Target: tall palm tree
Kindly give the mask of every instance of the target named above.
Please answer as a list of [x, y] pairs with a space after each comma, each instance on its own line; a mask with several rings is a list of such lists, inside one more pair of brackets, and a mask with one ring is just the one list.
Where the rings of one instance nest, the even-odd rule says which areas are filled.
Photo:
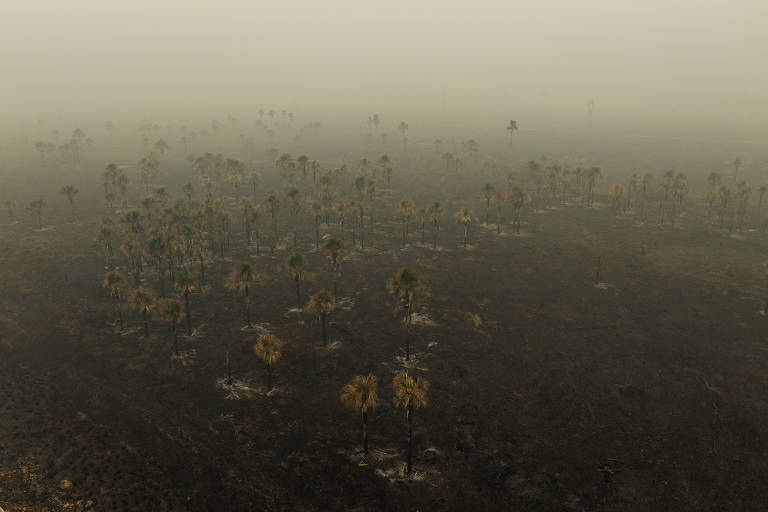
[[48, 204], [44, 200], [38, 199], [30, 202], [28, 209], [31, 215], [33, 215], [37, 220], [38, 228], [42, 229], [42, 209]]
[[486, 202], [486, 212], [485, 225], [488, 226], [491, 199], [492, 199], [495, 192], [495, 188], [491, 183], [486, 183], [483, 188], [482, 195]]
[[305, 278], [306, 272], [304, 256], [297, 252], [293, 252], [287, 259], [285, 263], [285, 268], [288, 273], [295, 282], [296, 287], [297, 307], [301, 310], [301, 281]]
[[284, 345], [284, 341], [272, 334], [262, 334], [258, 339], [253, 348], [254, 352], [264, 363], [267, 369], [267, 392], [272, 391], [272, 366], [281, 358]]
[[513, 220], [512, 225], [513, 233], [520, 234], [520, 212], [525, 203], [530, 202], [530, 197], [523, 189], [516, 185], [507, 195], [507, 199], [512, 203], [513, 209]]
[[409, 228], [409, 223], [415, 213], [414, 202], [410, 199], [403, 198], [396, 204], [395, 211], [400, 217], [402, 225], [402, 244], [404, 247], [407, 243], [407, 240]]
[[124, 330], [124, 325], [122, 309], [122, 304], [125, 298], [125, 292], [127, 287], [127, 283], [122, 274], [118, 271], [112, 271], [107, 273], [103, 282], [103, 286], [109, 293], [116, 303], [120, 327], [120, 331]]
[[325, 346], [327, 340], [327, 317], [335, 308], [335, 299], [334, 295], [327, 291], [323, 290], [318, 290], [311, 296], [307, 306], [306, 311], [314, 314], [320, 318], [322, 327], [322, 341]]
[[474, 214], [472, 210], [466, 207], [462, 207], [457, 211], [455, 215], [459, 223], [463, 225], [464, 231], [463, 246], [466, 247], [471, 244], [470, 231], [472, 222], [475, 218]]
[[[178, 272], [175, 278], [174, 285], [176, 292], [184, 297], [185, 315], [187, 331], [188, 336], [192, 335], [191, 321], [189, 297], [197, 284], [188, 269], [185, 268]], [[204, 264], [201, 259], [201, 268]]]
[[396, 299], [396, 309], [403, 311], [403, 321], [406, 331], [405, 335], [406, 355], [406, 360], [410, 360], [410, 335], [409, 330], [411, 326], [413, 313], [415, 306], [428, 295], [428, 290], [425, 283], [414, 272], [408, 268], [402, 268], [391, 278], [387, 282], [388, 292]]
[[510, 145], [512, 144], [513, 136], [514, 132], [518, 130], [518, 126], [516, 121], [514, 120], [510, 120], [509, 123], [506, 128], [510, 135]]
[[149, 314], [156, 304], [157, 300], [151, 292], [142, 288], [137, 288], [133, 293], [131, 297], [131, 302], [137, 310], [141, 312], [144, 329], [144, 333], [145, 337], [149, 337]]
[[396, 407], [404, 410], [408, 427], [408, 443], [407, 474], [411, 474], [412, 468], [413, 425], [412, 420], [414, 410], [427, 406], [427, 397], [429, 386], [429, 382], [420, 377], [413, 378], [406, 372], [402, 372], [395, 376], [393, 380], [394, 397], [393, 402]]
[[439, 202], [436, 202], [428, 208], [430, 218], [432, 223], [433, 231], [433, 247], [436, 248], [437, 246], [437, 235], [440, 230], [441, 220], [444, 215], [445, 211]]
[[250, 288], [253, 282], [261, 280], [265, 277], [255, 273], [250, 262], [244, 261], [234, 267], [228, 282], [228, 287], [238, 292], [242, 292], [245, 302], [246, 316], [247, 324], [249, 328], [253, 327], [251, 319], [250, 306]]
[[74, 206], [73, 204], [74, 196], [80, 191], [72, 185], [68, 185], [61, 188], [61, 194], [66, 196], [71, 208], [71, 213], [73, 221], [75, 217], [74, 214]]
[[328, 252], [332, 271], [334, 275], [334, 295], [338, 295], [338, 279], [340, 272], [343, 247], [342, 241], [334, 237], [332, 237], [327, 240], [325, 247]]
[[372, 373], [365, 376], [355, 376], [351, 383], [345, 385], [341, 396], [341, 400], [344, 405], [353, 410], [360, 412], [362, 421], [364, 454], [368, 455], [368, 411], [377, 406], [379, 402], [379, 398], [377, 392], [377, 379]]
[[157, 307], [159, 315], [165, 320], [169, 322], [170, 327], [173, 338], [173, 349], [175, 354], [178, 355], [178, 338], [177, 329], [179, 321], [183, 312], [183, 307], [181, 301], [175, 298], [163, 298], [158, 301]]
[[768, 186], [764, 185], [762, 185], [756, 190], [758, 190], [759, 196], [759, 200], [758, 204], [757, 213], [758, 220], [759, 220], [761, 209], [761, 207], [765, 193], [768, 192]]
[[15, 219], [15, 214], [16, 204], [14, 201], [10, 200], [6, 200], [4, 204], [8, 214], [10, 223], [14, 223]]

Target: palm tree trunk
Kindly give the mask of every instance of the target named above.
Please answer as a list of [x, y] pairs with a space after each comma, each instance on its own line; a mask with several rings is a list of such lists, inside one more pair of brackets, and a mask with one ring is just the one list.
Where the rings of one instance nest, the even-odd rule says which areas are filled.
[[363, 418], [363, 439], [364, 455], [368, 455], [368, 432], [367, 427], [368, 419], [367, 412], [363, 412], [362, 414]]
[[272, 380], [272, 374], [271, 365], [267, 364], [267, 392], [271, 391], [272, 389], [271, 378]]
[[122, 332], [124, 328], [123, 316], [121, 308], [119, 302], [117, 308], [118, 311], [120, 327], [120, 331]]
[[149, 326], [148, 322], [147, 311], [145, 307], [142, 311], [143, 322], [144, 326], [145, 337], [149, 337]]
[[324, 311], [321, 315], [322, 331], [322, 337], [323, 345], [325, 345], [327, 340], [326, 329], [326, 314]]
[[409, 406], [407, 415], [408, 419], [408, 443], [407, 466], [407, 474], [410, 475], [412, 468], [412, 447], [413, 441], [412, 418], [412, 410], [411, 406]]
[[297, 304], [297, 308], [301, 309], [301, 305], [300, 284], [300, 280], [298, 276], [295, 278], [296, 284]]
[[174, 320], [172, 325], [172, 329], [174, 340], [174, 351], [177, 356], [178, 356], [178, 339], [177, 328], [177, 324], [176, 320]]
[[190, 308], [189, 303], [189, 290], [185, 289], [184, 293], [185, 301], [186, 324], [187, 326], [188, 336], [191, 336], [192, 332], [191, 325]]

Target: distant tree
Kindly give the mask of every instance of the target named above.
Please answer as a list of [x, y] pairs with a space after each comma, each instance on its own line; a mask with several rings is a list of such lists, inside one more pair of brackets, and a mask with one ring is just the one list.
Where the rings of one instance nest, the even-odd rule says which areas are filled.
[[762, 185], [758, 188], [759, 198], [759, 199], [757, 211], [757, 216], [759, 220], [761, 210], [761, 206], [766, 192], [768, 192], [768, 186], [764, 185]]
[[162, 139], [156, 141], [154, 145], [154, 149], [160, 153], [162, 155], [166, 154], [164, 153], [171, 147]]
[[256, 355], [265, 365], [267, 369], [267, 392], [272, 391], [272, 368], [277, 361], [281, 358], [283, 348], [285, 343], [281, 339], [274, 335], [270, 334], [262, 334], [258, 339], [253, 349]]
[[485, 225], [487, 226], [489, 222], [489, 215], [491, 203], [491, 199], [492, 199], [495, 192], [495, 188], [491, 183], [486, 183], [483, 188], [482, 192], [482, 196], [486, 203], [486, 212]]
[[740, 158], [736, 157], [731, 163], [732, 168], [733, 166], [733, 170], [734, 182], [738, 177], [738, 173], [742, 166], [742, 162]]
[[306, 272], [304, 256], [297, 252], [293, 252], [287, 259], [285, 263], [285, 269], [288, 273], [290, 277], [294, 280], [296, 288], [297, 306], [301, 310], [301, 281], [305, 278]]
[[443, 154], [442, 158], [446, 163], [446, 170], [450, 170], [450, 164], [453, 162], [454, 158], [453, 154], [449, 152], [447, 152]]
[[110, 295], [115, 301], [119, 319], [120, 331], [124, 330], [124, 324], [122, 310], [122, 305], [124, 301], [127, 287], [127, 283], [122, 274], [118, 271], [109, 271], [106, 275], [102, 286], [108, 291]]
[[398, 127], [398, 128], [402, 134], [403, 137], [405, 138], [407, 130], [408, 130], [409, 126], [405, 121], [401, 121], [401, 122]]
[[474, 212], [470, 209], [466, 207], [462, 207], [457, 211], [455, 215], [459, 223], [463, 225], [464, 231], [463, 246], [466, 247], [471, 244], [471, 224], [475, 219]]
[[621, 200], [625, 190], [623, 185], [619, 184], [615, 184], [611, 189], [611, 194], [613, 198], [613, 202], [614, 216], [616, 216], [621, 206]]
[[396, 309], [402, 311], [405, 331], [406, 360], [410, 360], [410, 328], [412, 323], [413, 313], [416, 305], [428, 295], [428, 290], [424, 282], [411, 270], [407, 268], [402, 268], [391, 278], [387, 282], [387, 287], [390, 295], [394, 296], [396, 303]]
[[144, 330], [144, 336], [149, 338], [149, 314], [155, 306], [157, 301], [155, 297], [151, 292], [140, 287], [135, 290], [131, 296], [131, 302], [136, 310], [137, 310], [141, 313]]
[[9, 217], [9, 222], [14, 224], [15, 220], [15, 214], [16, 204], [14, 201], [10, 200], [6, 200], [4, 204], [5, 207]]
[[61, 194], [66, 196], [71, 208], [71, 213], [74, 221], [74, 206], [73, 204], [74, 196], [80, 191], [72, 185], [68, 185], [61, 188]]
[[38, 228], [42, 229], [42, 222], [41, 218], [42, 214], [42, 209], [46, 206], [46, 202], [40, 199], [38, 199], [30, 202], [28, 209], [31, 215], [37, 219]]
[[501, 234], [502, 230], [502, 210], [506, 197], [504, 193], [500, 192], [495, 192], [491, 198], [491, 203], [496, 209], [496, 216], [497, 234]]
[[322, 332], [322, 341], [324, 345], [327, 343], [327, 317], [335, 308], [335, 299], [334, 295], [327, 291], [323, 290], [318, 290], [311, 296], [305, 311], [312, 313], [321, 320]]
[[429, 382], [419, 376], [415, 379], [406, 372], [402, 372], [395, 376], [393, 380], [394, 397], [393, 402], [396, 407], [405, 411], [406, 420], [408, 425], [408, 446], [407, 467], [406, 471], [409, 475], [412, 470], [413, 425], [412, 420], [414, 410], [427, 406], [427, 395], [429, 388]]
[[360, 412], [362, 421], [363, 437], [363, 451], [366, 456], [368, 453], [368, 412], [377, 406], [379, 402], [377, 391], [377, 379], [372, 373], [365, 376], [355, 376], [350, 384], [345, 385], [342, 391], [341, 400], [344, 405], [353, 410]]
[[594, 202], [594, 187], [599, 181], [602, 177], [602, 170], [598, 167], [591, 167], [588, 172], [588, 180], [589, 200], [589, 204], [591, 208]]
[[653, 176], [651, 173], [647, 173], [642, 176], [641, 187], [642, 192], [641, 199], [641, 211], [640, 215], [643, 222], [645, 221], [645, 215], [646, 207], [645, 209], [647, 189], [651, 184], [653, 180]]
[[514, 132], [518, 130], [518, 126], [516, 121], [514, 120], [510, 120], [509, 123], [506, 128], [510, 135], [510, 144], [512, 144], [513, 136]]
[[192, 197], [194, 193], [194, 189], [193, 185], [189, 182], [183, 186], [183, 192], [187, 198], [188, 203], [191, 204], [192, 202]]

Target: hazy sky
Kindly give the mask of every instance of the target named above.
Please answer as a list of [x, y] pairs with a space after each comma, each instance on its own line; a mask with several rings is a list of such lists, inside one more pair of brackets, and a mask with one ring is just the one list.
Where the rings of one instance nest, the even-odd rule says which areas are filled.
[[768, 0], [533, 0], [529, 1], [335, 0], [153, 0], [5, 0], [0, 19], [0, 107], [9, 117], [36, 117], [50, 115], [176, 112], [253, 112], [260, 107], [319, 112], [333, 109], [375, 111], [441, 108], [441, 88], [445, 88], [448, 107], [455, 110], [582, 112], [591, 97], [602, 112], [714, 119], [762, 124], [768, 111]]

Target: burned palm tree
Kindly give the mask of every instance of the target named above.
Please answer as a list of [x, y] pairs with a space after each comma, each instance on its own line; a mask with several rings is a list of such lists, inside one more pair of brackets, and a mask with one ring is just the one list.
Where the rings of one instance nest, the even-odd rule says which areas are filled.
[[429, 382], [420, 377], [413, 378], [406, 371], [395, 376], [393, 380], [394, 397], [393, 402], [396, 408], [403, 409], [405, 413], [406, 420], [408, 425], [408, 448], [406, 473], [410, 474], [412, 470], [413, 426], [412, 418], [414, 410], [427, 406], [427, 396], [429, 388]]
[[409, 223], [412, 219], [415, 213], [414, 202], [410, 199], [403, 199], [398, 202], [395, 208], [396, 213], [400, 218], [402, 226], [402, 244], [404, 247], [407, 243], [407, 239], [409, 231]]
[[437, 237], [440, 230], [442, 218], [446, 212], [439, 202], [435, 202], [428, 210], [429, 216], [432, 224], [433, 234], [433, 247], [437, 249]]
[[466, 247], [471, 245], [471, 228], [472, 222], [476, 219], [472, 210], [466, 207], [462, 207], [457, 211], [455, 215], [459, 223], [462, 224], [464, 231], [463, 246]]
[[335, 299], [334, 295], [327, 291], [323, 290], [318, 290], [312, 295], [306, 308], [306, 311], [315, 315], [320, 318], [322, 329], [322, 341], [324, 345], [327, 343], [327, 317], [335, 308]]
[[341, 262], [343, 247], [342, 241], [337, 238], [333, 237], [327, 240], [325, 247], [328, 252], [328, 254], [334, 279], [334, 295], [338, 295], [338, 280], [341, 269]]
[[256, 274], [250, 262], [245, 261], [236, 265], [233, 269], [227, 284], [229, 288], [243, 294], [245, 305], [247, 324], [249, 328], [253, 328], [251, 317], [250, 303], [251, 299], [250, 289], [253, 283], [258, 280], [262, 280], [263, 276]]
[[396, 304], [396, 310], [402, 311], [405, 331], [406, 360], [410, 360], [410, 328], [412, 324], [413, 312], [416, 305], [428, 295], [428, 290], [425, 284], [413, 271], [407, 268], [402, 268], [391, 278], [387, 282], [388, 292], [395, 298]]
[[365, 376], [355, 376], [351, 383], [344, 386], [341, 397], [342, 404], [355, 411], [359, 411], [361, 415], [363, 434], [363, 451], [366, 456], [368, 453], [368, 412], [379, 404], [379, 398], [377, 392], [377, 379], [372, 373]]
[[119, 319], [120, 331], [124, 330], [124, 325], [122, 309], [122, 305], [125, 299], [127, 284], [126, 280], [120, 272], [116, 271], [112, 271], [107, 274], [103, 282], [103, 287], [108, 291], [110, 295], [115, 301]]
[[74, 220], [75, 217], [74, 212], [74, 203], [73, 203], [75, 195], [79, 193], [79, 190], [72, 185], [68, 185], [61, 188], [61, 194], [65, 196], [70, 204], [71, 212], [72, 219]]
[[131, 302], [135, 308], [137, 310], [141, 313], [145, 337], [149, 337], [149, 314], [156, 304], [156, 299], [152, 293], [142, 288], [137, 288], [131, 296]]
[[306, 275], [305, 260], [302, 254], [294, 251], [287, 259], [285, 263], [285, 269], [288, 273], [290, 277], [294, 280], [296, 288], [297, 306], [301, 310], [301, 283], [304, 279]]
[[495, 191], [495, 187], [490, 183], [486, 183], [483, 188], [481, 194], [486, 203], [486, 209], [485, 226], [488, 226], [489, 220], [489, 214], [491, 205], [491, 201], [494, 195]]
[[255, 354], [265, 365], [267, 369], [267, 392], [272, 391], [272, 369], [275, 363], [281, 358], [284, 345], [284, 341], [272, 334], [262, 334], [258, 339], [253, 348]]
[[163, 298], [158, 301], [157, 308], [160, 317], [168, 322], [173, 339], [173, 349], [175, 354], [178, 355], [178, 337], [177, 328], [181, 317], [183, 313], [183, 306], [180, 300], [173, 298]]
[[192, 335], [191, 321], [189, 297], [191, 293], [197, 285], [197, 284], [188, 269], [182, 269], [177, 274], [174, 282], [174, 286], [176, 293], [184, 297], [185, 317], [188, 337]]

